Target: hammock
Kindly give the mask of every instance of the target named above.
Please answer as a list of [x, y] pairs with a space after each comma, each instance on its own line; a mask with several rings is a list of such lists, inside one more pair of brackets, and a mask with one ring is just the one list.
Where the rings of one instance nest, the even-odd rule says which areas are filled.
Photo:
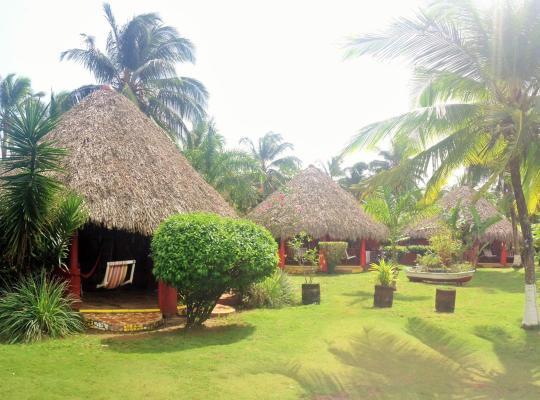
[[[126, 261], [122, 261], [108, 262], [107, 267], [103, 281], [101, 284], [97, 285], [97, 288], [115, 289], [119, 287], [127, 284], [131, 284], [133, 280], [136, 262], [135, 260], [128, 260]], [[131, 269], [130, 274], [128, 279], [126, 279], [127, 274], [129, 269]]]

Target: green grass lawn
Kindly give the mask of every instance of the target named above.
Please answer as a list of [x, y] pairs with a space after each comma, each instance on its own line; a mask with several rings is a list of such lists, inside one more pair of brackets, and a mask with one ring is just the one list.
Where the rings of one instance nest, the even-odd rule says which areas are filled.
[[[458, 288], [456, 314], [441, 315], [434, 312], [435, 286], [408, 282], [401, 276], [392, 309], [372, 309], [373, 277], [369, 274], [320, 277], [322, 300], [321, 306], [300, 306], [277, 310], [258, 310], [241, 313], [203, 331], [187, 333], [183, 331], [121, 336], [87, 335], [29, 345], [0, 345], [0, 399], [295, 399], [299, 398], [340, 399], [540, 399], [540, 332], [524, 332], [519, 327], [523, 301], [523, 274], [512, 270], [479, 270], [469, 286]], [[303, 278], [294, 278], [299, 286]]]

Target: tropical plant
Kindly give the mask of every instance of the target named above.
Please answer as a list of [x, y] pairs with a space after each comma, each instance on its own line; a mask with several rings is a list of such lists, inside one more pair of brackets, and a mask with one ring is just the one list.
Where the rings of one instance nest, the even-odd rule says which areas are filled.
[[325, 260], [327, 264], [328, 272], [330, 274], [334, 273], [335, 268], [344, 257], [348, 246], [348, 242], [323, 242], [319, 242], [319, 247], [320, 251], [324, 254]]
[[434, 253], [430, 252], [427, 253], [417, 258], [417, 262], [420, 267], [424, 267], [428, 270], [426, 271], [439, 270], [445, 267], [444, 266], [443, 262], [440, 256]]
[[300, 167], [301, 162], [297, 157], [290, 155], [283, 155], [286, 152], [295, 148], [290, 142], [284, 142], [281, 134], [272, 132], [268, 132], [263, 136], [258, 139], [256, 146], [250, 138], [244, 137], [239, 142], [247, 146], [248, 150], [258, 163], [261, 172], [260, 191], [265, 196], [275, 191], [294, 175]]
[[503, 172], [509, 172], [520, 225], [523, 237], [522, 258], [525, 269], [526, 312], [523, 321], [523, 327], [540, 327], [536, 298], [536, 280], [534, 267], [530, 211], [537, 208], [537, 204], [527, 204], [525, 188], [540, 188], [540, 174], [531, 173], [540, 169], [540, 157], [538, 93], [540, 89], [540, 39], [540, 3], [533, 0], [517, 2], [503, 1], [487, 10], [480, 11], [474, 3], [468, 0], [440, 0], [434, 2], [415, 16], [396, 20], [382, 33], [366, 35], [352, 40], [349, 55], [369, 54], [381, 59], [405, 59], [415, 68], [416, 108], [402, 115], [364, 127], [348, 147], [348, 151], [372, 146], [388, 136], [395, 139], [408, 138], [412, 142], [421, 144], [424, 148], [381, 177], [379, 181], [395, 181], [409, 174], [425, 172], [433, 166], [433, 172], [427, 183], [427, 198], [433, 196], [456, 169], [473, 164], [489, 165], [490, 175], [487, 185]]
[[266, 229], [246, 220], [221, 217], [213, 214], [193, 213], [172, 216], [163, 222], [155, 232], [151, 245], [154, 266], [153, 273], [156, 278], [177, 289], [180, 299], [186, 306], [187, 319], [186, 327], [200, 326], [210, 315], [221, 295], [232, 290], [244, 290], [250, 285], [259, 281], [272, 274], [278, 264], [277, 243]]
[[305, 232], [301, 232], [288, 240], [287, 244], [293, 253], [293, 259], [302, 267], [305, 283], [312, 284], [315, 275], [319, 268], [319, 254], [316, 247], [314, 248], [309, 248], [309, 245], [314, 239]]
[[18, 77], [14, 74], [8, 74], [3, 80], [0, 76], [0, 151], [2, 159], [5, 159], [7, 155], [7, 147], [9, 140], [8, 131], [8, 120], [9, 116], [21, 102], [31, 94], [31, 83], [30, 79], [23, 77]]
[[377, 220], [388, 227], [389, 232], [388, 241], [391, 248], [390, 253], [391, 260], [394, 264], [398, 264], [398, 243], [406, 238], [403, 233], [404, 229], [422, 215], [423, 217], [433, 211], [431, 208], [423, 207], [419, 202], [421, 197], [421, 193], [419, 189], [411, 189], [402, 193], [388, 186], [382, 186], [375, 190], [364, 200], [364, 209]]
[[386, 287], [391, 287], [396, 279], [398, 273], [398, 269], [392, 262], [388, 262], [381, 259], [379, 263], [371, 263], [369, 271], [376, 273], [375, 278], [375, 284]]
[[344, 177], [345, 172], [342, 167], [342, 163], [343, 161], [342, 157], [338, 156], [334, 156], [329, 160], [325, 163], [321, 162], [319, 164], [322, 170], [330, 177], [335, 180], [338, 180]]
[[291, 280], [287, 274], [279, 269], [276, 269], [273, 274], [262, 281], [254, 284], [250, 286], [245, 297], [244, 302], [248, 308], [281, 308], [285, 306], [294, 304], [294, 286]]
[[429, 239], [431, 249], [440, 259], [444, 267], [449, 267], [450, 265], [460, 261], [463, 254], [463, 242], [456, 237], [450, 229], [445, 227], [438, 230], [439, 231]]
[[47, 133], [56, 125], [56, 119], [48, 115], [48, 108], [37, 99], [27, 99], [10, 114], [8, 157], [1, 160], [0, 191], [0, 247], [4, 260], [8, 265], [21, 271], [29, 271], [38, 267], [52, 268], [61, 265], [67, 254], [68, 246], [72, 233], [86, 221], [86, 215], [80, 198], [65, 191], [57, 180], [51, 177], [51, 173], [58, 173], [60, 169], [59, 164], [64, 154], [63, 150], [54, 147], [46, 138]]
[[216, 130], [215, 123], [211, 120], [198, 122], [194, 128], [187, 133], [184, 140], [183, 153], [197, 171], [202, 174], [206, 181], [215, 188], [241, 212], [244, 212], [256, 205], [260, 199], [259, 185], [261, 173], [257, 161], [249, 154], [240, 150], [230, 150], [225, 148], [225, 138]]
[[72, 310], [73, 300], [67, 293], [66, 282], [50, 278], [42, 271], [41, 274], [25, 276], [11, 285], [8, 289], [0, 294], [0, 339], [9, 343], [26, 342], [32, 342], [48, 338], [57, 338], [66, 336], [83, 330], [84, 326], [79, 313]]
[[158, 14], [152, 13], [137, 15], [123, 25], [118, 25], [109, 4], [103, 4], [105, 16], [110, 27], [105, 52], [97, 48], [94, 37], [84, 34], [82, 36], [86, 47], [67, 50], [61, 53], [61, 59], [70, 60], [80, 64], [92, 73], [99, 85], [86, 85], [73, 92], [73, 97], [80, 98], [98, 89], [105, 84], [124, 95], [135, 103], [144, 113], [152, 118], [175, 138], [181, 138], [187, 130], [186, 122], [196, 121], [205, 115], [207, 92], [201, 82], [191, 78], [177, 76], [175, 67], [176, 63], [195, 63], [194, 46], [190, 41], [180, 36], [175, 28], [163, 24]]

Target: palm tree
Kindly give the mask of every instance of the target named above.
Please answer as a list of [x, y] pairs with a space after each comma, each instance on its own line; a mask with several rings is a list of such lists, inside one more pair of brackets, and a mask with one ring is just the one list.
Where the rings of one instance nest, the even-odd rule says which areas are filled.
[[258, 190], [258, 183], [260, 179], [260, 172], [257, 161], [249, 154], [240, 150], [230, 150], [225, 148], [225, 139], [217, 130], [213, 120], [198, 122], [195, 127], [184, 136], [183, 153], [193, 166], [205, 179], [209, 183], [234, 205], [238, 211], [244, 212], [256, 205], [260, 199], [260, 194]]
[[30, 79], [23, 77], [18, 77], [14, 74], [9, 74], [2, 80], [0, 76], [0, 146], [2, 159], [5, 159], [7, 155], [7, 147], [9, 140], [7, 132], [8, 128], [8, 116], [17, 106], [24, 99], [31, 94], [31, 83]]
[[400, 241], [406, 239], [403, 235], [404, 229], [412, 223], [417, 218], [421, 215], [426, 215], [428, 209], [422, 207], [419, 201], [421, 197], [421, 193], [419, 189], [413, 189], [403, 193], [397, 192], [387, 185], [379, 188], [368, 196], [364, 202], [364, 209], [377, 220], [387, 226], [389, 230], [388, 240], [391, 248], [391, 259], [394, 264], [398, 264], [398, 254], [397, 247]]
[[22, 272], [28, 272], [33, 268], [53, 268], [61, 265], [67, 254], [72, 233], [86, 221], [86, 215], [82, 205], [82, 199], [65, 191], [58, 181], [51, 177], [51, 173], [60, 171], [60, 162], [65, 152], [55, 147], [46, 140], [46, 135], [55, 127], [57, 120], [49, 115], [49, 110], [39, 99], [28, 98], [10, 112], [8, 130], [10, 139], [7, 157], [0, 161], [0, 191], [3, 195], [0, 199], [0, 258], [11, 267]]
[[343, 159], [339, 156], [335, 156], [326, 162], [327, 163], [319, 162], [320, 166], [325, 173], [334, 180], [342, 178], [344, 176], [345, 172], [342, 167]]
[[86, 47], [67, 50], [61, 54], [61, 59], [71, 60], [82, 65], [93, 74], [99, 85], [86, 85], [73, 92], [74, 98], [81, 98], [105, 84], [129, 98], [145, 113], [163, 127], [174, 137], [179, 138], [187, 131], [186, 121], [195, 121], [204, 117], [207, 98], [207, 92], [201, 82], [191, 78], [176, 76], [175, 63], [195, 62], [194, 47], [190, 41], [180, 36], [174, 28], [163, 24], [161, 19], [156, 13], [140, 14], [123, 25], [118, 25], [109, 5], [104, 3], [104, 11], [110, 29], [104, 53], [96, 47], [94, 36], [82, 35]]
[[250, 153], [258, 162], [262, 177], [260, 184], [260, 190], [265, 196], [276, 190], [288, 180], [297, 172], [301, 165], [301, 161], [297, 157], [282, 155], [286, 152], [295, 148], [290, 142], [284, 142], [281, 134], [272, 132], [268, 132], [263, 136], [258, 139], [256, 146], [251, 139], [245, 137], [240, 140], [240, 143], [247, 145]]
[[536, 188], [540, 187], [540, 174], [527, 175], [524, 171], [538, 170], [540, 159], [540, 106], [538, 94], [540, 90], [540, 2], [531, 0], [513, 3], [509, 1], [500, 3], [482, 13], [468, 0], [441, 0], [435, 2], [415, 16], [397, 20], [381, 33], [358, 37], [350, 43], [349, 55], [362, 55], [369, 54], [381, 59], [405, 59], [415, 68], [416, 108], [402, 115], [364, 127], [354, 139], [349, 148], [371, 147], [386, 137], [414, 141], [423, 144], [424, 148], [385, 175], [386, 180], [399, 180], [404, 174], [433, 171], [427, 183], [427, 197], [432, 196], [458, 168], [474, 164], [490, 165], [490, 176], [485, 188], [506, 170], [510, 175], [513, 193], [524, 242], [522, 248], [522, 259], [525, 270], [525, 284], [526, 304], [523, 327], [540, 327], [536, 298], [536, 282], [529, 208], [536, 208], [536, 204], [527, 204], [524, 187], [531, 185], [524, 178], [534, 181]]

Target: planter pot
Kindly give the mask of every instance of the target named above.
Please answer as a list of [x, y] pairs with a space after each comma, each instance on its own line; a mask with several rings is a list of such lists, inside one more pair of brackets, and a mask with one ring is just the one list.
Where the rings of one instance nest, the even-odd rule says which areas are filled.
[[334, 274], [335, 272], [336, 265], [327, 264], [327, 273], [330, 274]]
[[436, 288], [436, 303], [435, 307], [437, 312], [453, 313], [455, 309], [456, 289], [446, 289]]
[[443, 270], [437, 271], [427, 271], [429, 272], [422, 271], [418, 268], [411, 267], [404, 270], [409, 280], [413, 282], [426, 282], [433, 283], [454, 284], [461, 285], [469, 281], [473, 278], [475, 270], [460, 272], [447, 272]]
[[376, 285], [374, 295], [374, 307], [383, 308], [387, 308], [392, 307], [394, 290], [391, 286], [389, 287], [386, 286]]
[[302, 304], [305, 305], [316, 304], [320, 304], [320, 284], [302, 284]]

